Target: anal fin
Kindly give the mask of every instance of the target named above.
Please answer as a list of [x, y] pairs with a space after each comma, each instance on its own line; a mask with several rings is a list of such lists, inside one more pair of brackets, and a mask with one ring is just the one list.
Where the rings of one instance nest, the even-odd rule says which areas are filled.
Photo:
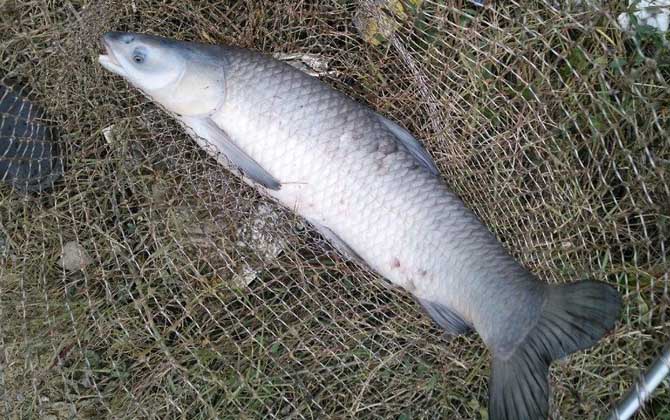
[[323, 225], [311, 221], [312, 225], [318, 230], [321, 235], [325, 238], [342, 254], [349, 259], [354, 261], [362, 265], [366, 265], [365, 261], [342, 239], [334, 232], [329, 228]]
[[456, 313], [452, 310], [444, 305], [431, 301], [423, 299], [417, 299], [423, 308], [434, 321], [444, 329], [447, 335], [451, 336], [455, 336], [467, 334], [472, 331], [472, 327]]

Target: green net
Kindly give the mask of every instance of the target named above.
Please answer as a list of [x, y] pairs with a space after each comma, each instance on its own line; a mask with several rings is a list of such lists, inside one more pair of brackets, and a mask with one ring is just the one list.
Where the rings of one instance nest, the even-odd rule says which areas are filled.
[[[476, 335], [447, 340], [406, 293], [386, 288], [375, 275], [343, 258], [296, 216], [270, 203], [220, 168], [170, 118], [138, 92], [97, 65], [100, 35], [107, 30], [132, 30], [191, 40], [232, 44], [276, 54], [406, 126], [426, 145], [448, 183], [527, 267], [551, 283], [592, 277], [616, 285], [625, 299], [620, 326], [596, 347], [551, 367], [552, 413], [567, 418], [599, 418], [612, 407], [670, 338], [670, 141], [670, 47], [667, 35], [644, 24], [628, 1], [487, 1], [484, 8], [465, 0], [311, 1], [81, 1], [11, 0], [0, 3], [0, 81], [18, 81], [59, 127], [65, 173], [46, 194], [23, 193], [9, 186], [0, 188], [0, 410], [7, 418], [153, 418], [188, 417], [254, 418], [265, 417], [485, 418], [490, 356]], [[662, 386], [639, 418], [670, 416], [670, 390]], [[620, 28], [621, 15], [628, 18], [629, 30]]]

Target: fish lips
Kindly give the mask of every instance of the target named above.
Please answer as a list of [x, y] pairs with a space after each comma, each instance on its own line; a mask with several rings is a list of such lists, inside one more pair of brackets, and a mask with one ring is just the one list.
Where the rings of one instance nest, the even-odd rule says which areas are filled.
[[126, 76], [126, 73], [124, 69], [121, 65], [114, 52], [114, 50], [110, 40], [108, 34], [105, 34], [102, 38], [102, 42], [107, 54], [101, 54], [98, 58], [98, 62], [106, 69], [112, 72], [121, 76]]

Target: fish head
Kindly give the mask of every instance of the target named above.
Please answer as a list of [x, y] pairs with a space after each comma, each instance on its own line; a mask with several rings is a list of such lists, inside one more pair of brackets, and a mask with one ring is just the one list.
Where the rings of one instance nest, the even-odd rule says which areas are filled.
[[153, 100], [177, 115], [192, 116], [203, 116], [213, 113], [223, 101], [225, 84], [224, 65], [224, 56], [215, 46], [174, 40], [147, 34], [124, 32], [107, 32], [101, 39], [107, 53], [99, 56], [98, 61], [106, 69], [122, 77]]

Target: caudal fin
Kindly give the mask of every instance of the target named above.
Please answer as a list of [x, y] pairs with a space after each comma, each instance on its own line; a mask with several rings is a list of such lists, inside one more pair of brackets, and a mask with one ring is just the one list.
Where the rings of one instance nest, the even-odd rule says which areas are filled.
[[505, 357], [493, 356], [492, 372], [489, 385], [489, 416], [490, 420], [515, 419], [546, 419], [548, 415], [549, 396], [548, 383], [548, 372], [550, 363], [554, 360], [593, 345], [606, 333], [612, 329], [620, 313], [621, 300], [617, 291], [610, 285], [593, 281], [586, 281], [571, 284], [551, 286], [539, 321], [513, 353]]

